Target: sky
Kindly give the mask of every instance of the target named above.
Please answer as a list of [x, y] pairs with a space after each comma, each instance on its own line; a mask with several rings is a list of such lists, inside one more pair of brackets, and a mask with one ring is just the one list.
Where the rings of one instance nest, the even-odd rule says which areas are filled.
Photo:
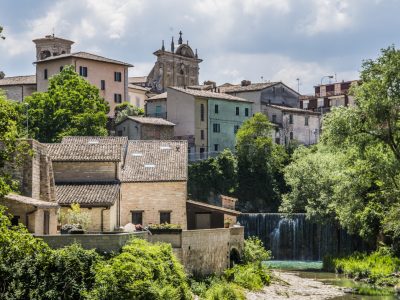
[[254, 82], [281, 81], [304, 94], [311, 94], [315, 85], [329, 82], [328, 75], [336, 76], [337, 81], [357, 79], [363, 59], [375, 59], [383, 48], [400, 44], [400, 0], [158, 0], [0, 0], [0, 25], [4, 27], [5, 41], [0, 40], [0, 69], [10, 76], [35, 74], [35, 47], [31, 40], [52, 34], [75, 41], [72, 52], [85, 51], [130, 63], [135, 66], [129, 70], [130, 76], [143, 76], [149, 73], [156, 59], [153, 53], [160, 48], [163, 39], [168, 50], [172, 35], [177, 42], [179, 30], [183, 31], [183, 38], [194, 49], [198, 49], [198, 55], [203, 61], [200, 65], [200, 83], [210, 79], [220, 84], [227, 82], [238, 83], [245, 78]]

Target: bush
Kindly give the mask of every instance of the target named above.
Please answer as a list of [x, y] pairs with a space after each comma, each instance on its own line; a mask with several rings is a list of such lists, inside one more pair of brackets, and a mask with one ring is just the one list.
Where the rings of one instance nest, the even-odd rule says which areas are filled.
[[217, 282], [211, 285], [210, 287], [205, 294], [205, 299], [208, 300], [246, 300], [245, 295], [243, 289], [237, 285], [233, 283], [230, 283], [222, 281], [221, 282]]
[[77, 203], [73, 203], [66, 213], [62, 214], [61, 215], [61, 223], [64, 225], [63, 228], [68, 227], [75, 228], [79, 228], [80, 225], [82, 229], [87, 230], [88, 226], [90, 225], [91, 219], [90, 214], [87, 212], [83, 212], [80, 207], [81, 206]]
[[269, 260], [271, 257], [271, 252], [266, 250], [264, 247], [263, 243], [258, 237], [252, 236], [254, 237], [250, 237], [244, 241], [243, 260], [244, 263], [260, 263], [264, 261]]
[[246, 289], [254, 291], [255, 290], [260, 290], [266, 285], [270, 283], [270, 277], [268, 273], [267, 267], [261, 264], [255, 263], [243, 265], [237, 265], [232, 268], [225, 271], [223, 276], [230, 282], [232, 282]]
[[366, 280], [371, 283], [381, 286], [395, 286], [399, 281], [395, 274], [400, 268], [400, 259], [394, 256], [390, 249], [386, 247], [382, 247], [371, 254], [355, 253], [349, 257], [341, 258], [337, 258], [329, 257], [324, 260], [324, 269], [329, 270], [333, 270], [338, 273], [342, 273], [348, 277], [353, 278], [356, 280]]
[[96, 269], [95, 282], [93, 290], [88, 295], [88, 299], [161, 299], [174, 299], [180, 300], [192, 298], [184, 271], [182, 266], [173, 255], [171, 246], [168, 244], [151, 244], [146, 241], [137, 239], [134, 239], [122, 248], [122, 253], [98, 265]]

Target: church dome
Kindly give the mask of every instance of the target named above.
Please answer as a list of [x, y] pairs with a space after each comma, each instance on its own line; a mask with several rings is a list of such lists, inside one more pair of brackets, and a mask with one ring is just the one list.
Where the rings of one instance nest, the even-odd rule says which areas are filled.
[[175, 53], [178, 55], [185, 57], [191, 58], [195, 58], [194, 52], [193, 51], [189, 45], [185, 44], [180, 44]]

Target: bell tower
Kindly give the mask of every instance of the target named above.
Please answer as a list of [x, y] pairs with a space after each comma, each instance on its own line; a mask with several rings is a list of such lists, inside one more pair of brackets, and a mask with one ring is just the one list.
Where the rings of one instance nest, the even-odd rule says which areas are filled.
[[71, 47], [74, 42], [72, 41], [56, 37], [53, 33], [53, 35], [48, 35], [43, 38], [33, 40], [36, 46], [36, 59], [37, 61], [45, 59], [49, 57], [56, 56], [64, 54], [71, 54]]

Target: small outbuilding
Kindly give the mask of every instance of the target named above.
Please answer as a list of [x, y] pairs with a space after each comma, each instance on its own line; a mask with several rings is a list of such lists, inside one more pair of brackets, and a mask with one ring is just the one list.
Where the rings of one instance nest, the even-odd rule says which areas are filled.
[[130, 140], [169, 140], [173, 139], [174, 135], [174, 128], [175, 124], [166, 120], [161, 118], [145, 117], [132, 116], [128, 116], [123, 120], [115, 125], [116, 134], [119, 136], [126, 136]]

